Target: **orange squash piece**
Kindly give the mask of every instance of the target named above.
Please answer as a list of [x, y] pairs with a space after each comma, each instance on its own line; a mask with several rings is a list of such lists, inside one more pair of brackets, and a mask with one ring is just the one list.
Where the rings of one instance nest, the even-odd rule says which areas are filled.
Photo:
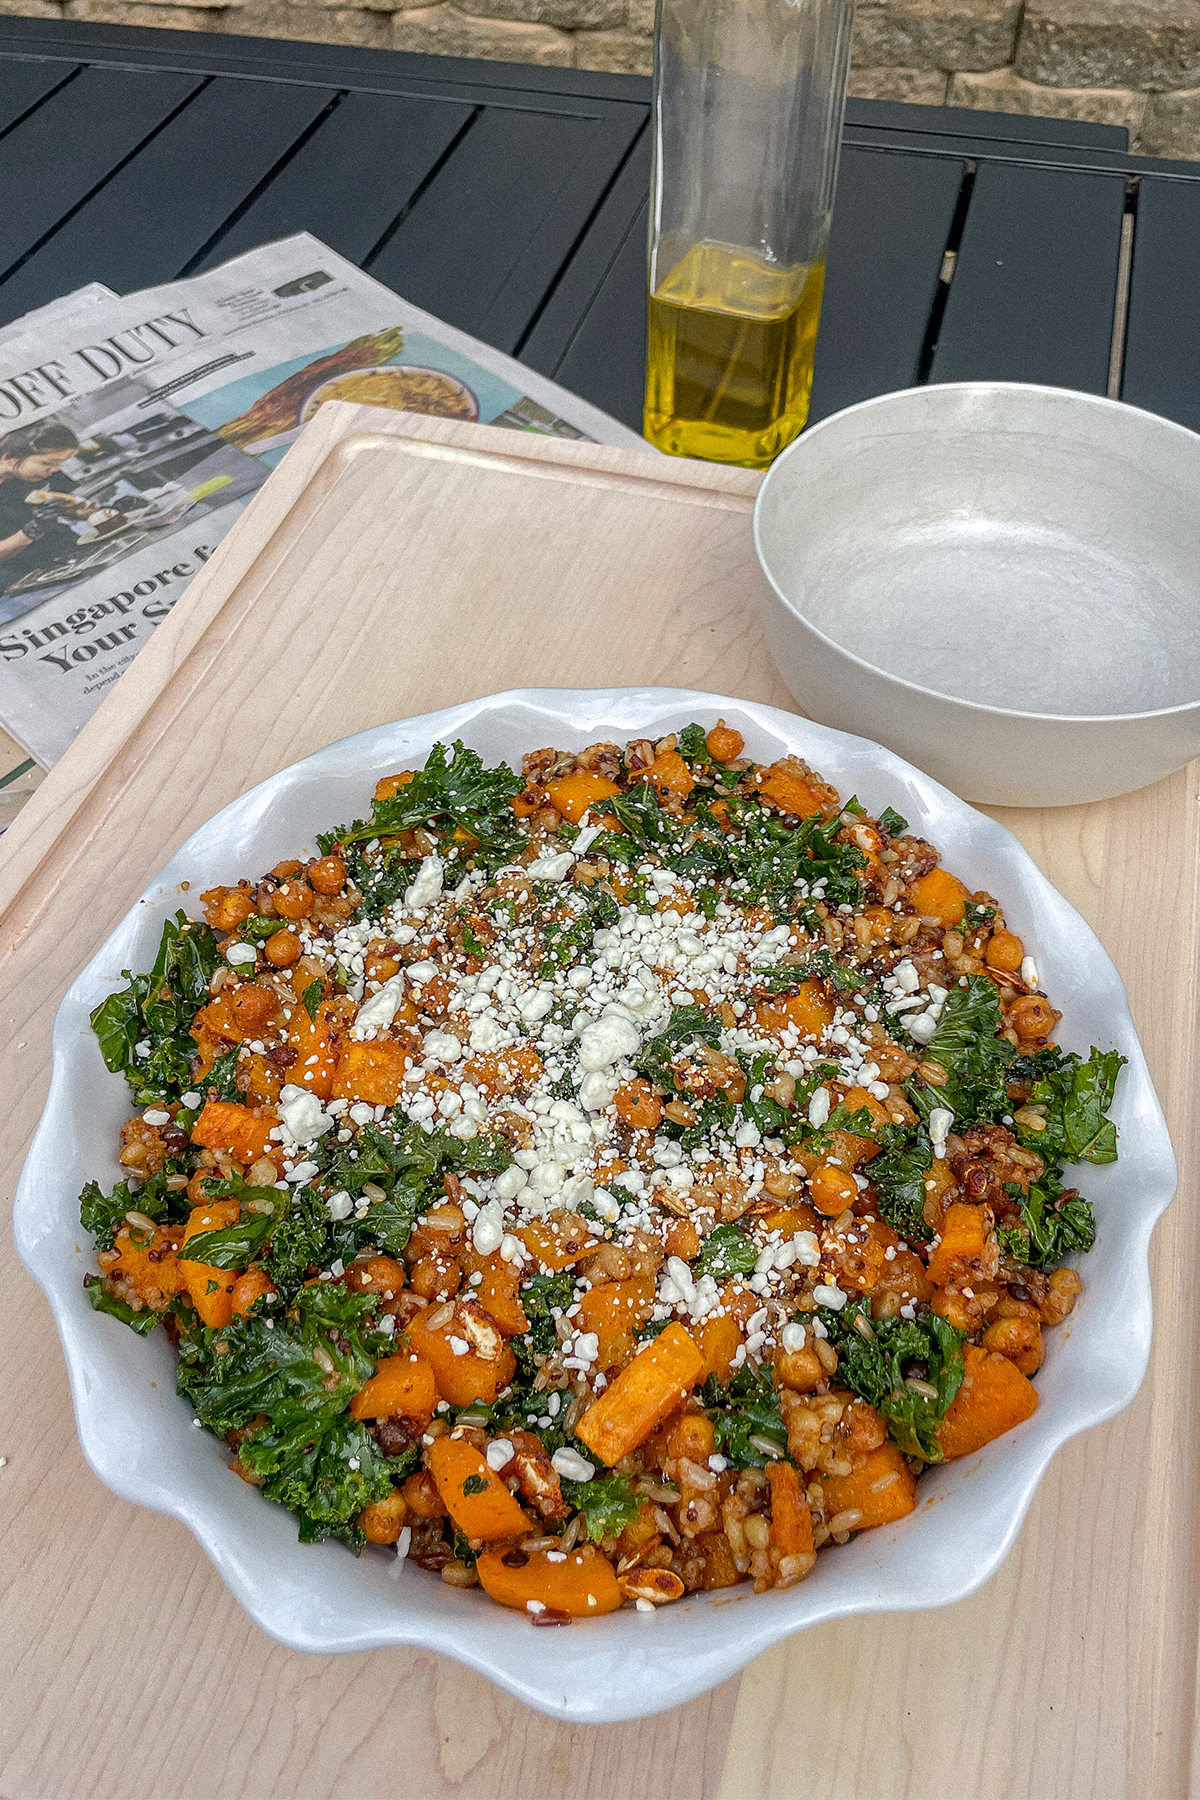
[[529, 1552], [523, 1565], [513, 1568], [499, 1551], [484, 1551], [477, 1559], [476, 1568], [482, 1587], [492, 1600], [519, 1611], [547, 1608], [574, 1618], [591, 1618], [616, 1611], [624, 1603], [612, 1565], [590, 1545], [568, 1553], [563, 1562], [549, 1562], [547, 1550]]
[[820, 981], [810, 980], [802, 983], [796, 994], [782, 998], [763, 1001], [755, 1007], [754, 1018], [766, 1031], [781, 1032], [790, 1025], [796, 1028], [801, 1035], [813, 1041], [820, 1040], [833, 1024], [835, 1008], [826, 995]]
[[415, 771], [405, 771], [393, 775], [381, 778], [374, 791], [374, 800], [379, 801], [391, 799], [404, 787], [414, 779]]
[[822, 801], [813, 788], [798, 770], [785, 762], [778, 762], [768, 768], [759, 783], [759, 794], [783, 812], [801, 817], [807, 817], [822, 810]]
[[435, 1412], [438, 1398], [433, 1368], [428, 1362], [410, 1352], [400, 1351], [378, 1363], [374, 1374], [350, 1401], [350, 1415], [357, 1420], [375, 1420], [399, 1416], [427, 1424]]
[[692, 1334], [697, 1341], [704, 1362], [699, 1380], [704, 1381], [711, 1374], [715, 1374], [721, 1385], [728, 1384], [733, 1360], [744, 1341], [744, 1333], [737, 1319], [728, 1313], [722, 1315], [712, 1315], [696, 1328]]
[[800, 1487], [797, 1471], [792, 1464], [781, 1461], [769, 1464], [766, 1471], [771, 1498], [771, 1543], [783, 1557], [814, 1554], [814, 1543], [811, 1514], [805, 1497]]
[[597, 1248], [597, 1241], [587, 1229], [586, 1222], [579, 1215], [560, 1210], [520, 1228], [515, 1234], [531, 1254], [549, 1271], [557, 1272], [574, 1264]]
[[602, 801], [621, 792], [618, 784], [597, 773], [580, 769], [548, 783], [546, 790], [551, 803], [564, 819], [572, 823], [580, 823], [590, 809]]
[[[176, 1250], [182, 1233], [179, 1226], [157, 1226], [153, 1233], [125, 1224], [116, 1232], [112, 1246], [120, 1259], [107, 1270], [109, 1276], [127, 1283], [144, 1303], [157, 1309], [184, 1288], [184, 1275], [177, 1261]], [[152, 1251], [157, 1260], [150, 1260]]]
[[471, 1350], [457, 1356], [449, 1340], [456, 1335], [454, 1320], [436, 1330], [430, 1329], [422, 1314], [418, 1313], [408, 1327], [407, 1338], [410, 1349], [428, 1362], [433, 1369], [439, 1397], [456, 1407], [464, 1407], [479, 1399], [491, 1404], [511, 1380], [516, 1368], [516, 1357], [508, 1348], [495, 1360], [486, 1360]]
[[233, 1291], [240, 1271], [220, 1269], [214, 1266], [187, 1260], [187, 1243], [201, 1233], [225, 1228], [238, 1222], [240, 1215], [240, 1203], [233, 1199], [217, 1199], [194, 1207], [184, 1229], [179, 1259], [182, 1281], [203, 1323], [213, 1329], [222, 1329], [230, 1323], [233, 1311]]
[[916, 1484], [897, 1446], [889, 1441], [871, 1451], [862, 1467], [847, 1476], [826, 1476], [822, 1477], [827, 1521], [853, 1509], [863, 1516], [853, 1529], [867, 1529], [894, 1522], [914, 1510], [916, 1502]]
[[1003, 1355], [968, 1344], [964, 1348], [964, 1378], [958, 1394], [947, 1412], [938, 1435], [947, 1460], [969, 1455], [1031, 1416], [1037, 1407], [1037, 1393], [1031, 1382]]
[[695, 786], [695, 779], [689, 767], [677, 750], [658, 753], [650, 765], [642, 772], [642, 778], [650, 783], [660, 801], [675, 799], [681, 802], [686, 801]]
[[505, 1336], [521, 1335], [528, 1330], [529, 1322], [519, 1299], [521, 1275], [519, 1271], [496, 1252], [484, 1257], [469, 1248], [464, 1247], [455, 1253], [467, 1277], [478, 1273], [482, 1280], [471, 1291], [481, 1308]]
[[944, 869], [934, 868], [910, 886], [907, 896], [918, 914], [933, 918], [948, 929], [962, 923], [970, 893], [961, 881]]
[[928, 1279], [935, 1287], [943, 1288], [952, 1284], [958, 1285], [983, 1271], [981, 1265], [987, 1261], [987, 1220], [983, 1207], [963, 1202], [952, 1202], [943, 1216], [940, 1241], [929, 1260], [927, 1268]]
[[331, 1097], [359, 1101], [373, 1105], [394, 1105], [401, 1095], [407, 1063], [412, 1065], [413, 1045], [400, 1039], [385, 1038], [367, 1041], [347, 1040], [340, 1047], [331, 1083]]
[[491, 1470], [481, 1452], [468, 1440], [443, 1436], [435, 1439], [428, 1452], [429, 1469], [446, 1510], [455, 1524], [468, 1539], [483, 1540], [516, 1536], [528, 1531], [530, 1520], [498, 1475]]
[[626, 1360], [634, 1348], [634, 1331], [648, 1320], [653, 1309], [655, 1289], [652, 1277], [634, 1277], [593, 1287], [581, 1298], [576, 1322], [578, 1331], [595, 1334], [599, 1340], [596, 1365], [603, 1372]]
[[576, 1435], [609, 1467], [638, 1446], [684, 1401], [703, 1374], [704, 1359], [696, 1343], [681, 1326], [672, 1320], [656, 1338], [647, 1344], [582, 1416], [576, 1427]]
[[265, 1108], [252, 1110], [241, 1103], [209, 1100], [205, 1105], [191, 1133], [192, 1141], [204, 1148], [223, 1151], [244, 1164], [250, 1164], [268, 1154], [271, 1145], [270, 1132], [278, 1123], [278, 1116], [273, 1110]]

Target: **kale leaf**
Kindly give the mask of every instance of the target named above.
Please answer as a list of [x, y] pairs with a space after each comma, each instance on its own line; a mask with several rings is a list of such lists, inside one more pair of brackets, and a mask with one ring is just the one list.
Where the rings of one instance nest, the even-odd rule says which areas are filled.
[[[839, 1311], [823, 1308], [817, 1314], [838, 1354], [838, 1377], [881, 1414], [894, 1441], [904, 1453], [934, 1463], [944, 1457], [937, 1433], [964, 1377], [962, 1346], [965, 1336], [930, 1311], [911, 1321], [901, 1318], [873, 1321], [868, 1298], [849, 1303]], [[912, 1374], [914, 1364], [922, 1371], [918, 1377]]]
[[757, 1259], [758, 1247], [750, 1237], [735, 1224], [718, 1225], [704, 1240], [695, 1267], [697, 1276], [710, 1275], [719, 1280], [732, 1275], [752, 1272]]
[[189, 1239], [180, 1254], [180, 1260], [211, 1266], [226, 1270], [243, 1269], [258, 1256], [289, 1207], [289, 1195], [273, 1188], [253, 1188], [236, 1178], [231, 1180], [211, 1181], [205, 1184], [214, 1196], [236, 1197], [242, 1204], [241, 1217], [237, 1223], [200, 1232]]
[[159, 1315], [148, 1308], [136, 1311], [126, 1302], [106, 1292], [99, 1278], [88, 1275], [84, 1281], [85, 1291], [92, 1308], [98, 1312], [109, 1314], [139, 1335], [148, 1335], [157, 1324]]
[[[1051, 1268], [1072, 1252], [1085, 1253], [1093, 1247], [1096, 1233], [1093, 1210], [1089, 1202], [1071, 1191], [1063, 1198], [1060, 1184], [1054, 1178], [1030, 1187], [1028, 1195], [1020, 1198], [1021, 1224], [1001, 1227], [997, 1234], [1003, 1249], [1017, 1260], [1039, 1271]], [[1021, 1191], [1013, 1186], [1009, 1191], [1017, 1198]]]
[[[90, 1018], [107, 1068], [125, 1075], [137, 1105], [173, 1098], [190, 1085], [191, 1062], [198, 1049], [189, 1031], [193, 1017], [208, 998], [208, 984], [219, 962], [218, 943], [210, 927], [180, 912], [164, 923], [158, 954], [151, 972], [138, 975], [123, 971], [128, 984], [94, 1008]], [[149, 1044], [148, 1054], [138, 1055], [138, 1044]]]
[[1073, 1054], [1064, 1055], [1059, 1069], [1045, 1072], [1035, 1083], [1031, 1102], [1047, 1105], [1044, 1131], [1036, 1132], [1023, 1127], [1017, 1130], [1023, 1146], [1036, 1150], [1048, 1164], [1086, 1161], [1097, 1165], [1117, 1161], [1117, 1130], [1107, 1113], [1113, 1101], [1118, 1076], [1127, 1059], [1114, 1050], [1106, 1053], [1093, 1047], [1086, 1062]]
[[937, 1027], [924, 1052], [925, 1060], [938, 1064], [949, 1077], [942, 1087], [931, 1087], [916, 1078], [906, 1088], [911, 1101], [926, 1122], [933, 1108], [950, 1108], [959, 1126], [982, 1120], [994, 1122], [1010, 1111], [1005, 1079], [1017, 1054], [1012, 1045], [997, 1036], [1003, 1024], [997, 986], [986, 976], [974, 974], [968, 977], [966, 987], [953, 987], [944, 1002]]
[[925, 1179], [932, 1165], [932, 1148], [925, 1128], [920, 1126], [914, 1136], [900, 1139], [873, 1161], [870, 1167], [870, 1178], [876, 1190], [880, 1214], [909, 1243], [922, 1243], [931, 1239], [932, 1233], [924, 1215], [925, 1195]]
[[638, 1497], [632, 1493], [630, 1478], [622, 1475], [611, 1474], [595, 1477], [587, 1482], [563, 1482], [562, 1489], [565, 1500], [583, 1516], [586, 1537], [595, 1543], [607, 1536], [615, 1536], [637, 1519], [640, 1505]]
[[878, 823], [887, 836], [893, 839], [902, 835], [907, 829], [907, 821], [889, 805], [879, 816]]
[[218, 1100], [241, 1102], [244, 1098], [236, 1083], [236, 1074], [241, 1046], [237, 1045], [216, 1060], [208, 1073], [200, 1082], [200, 1090], [205, 1096], [213, 1092]]
[[128, 1210], [137, 1210], [157, 1223], [187, 1218], [191, 1208], [184, 1194], [176, 1195], [166, 1188], [166, 1179], [171, 1170], [169, 1166], [156, 1176], [147, 1178], [135, 1192], [127, 1181], [119, 1182], [107, 1196], [95, 1181], [87, 1182], [79, 1197], [80, 1220], [84, 1230], [94, 1235], [98, 1249], [110, 1249]]
[[[547, 1357], [555, 1348], [557, 1339], [552, 1309], [566, 1310], [572, 1304], [574, 1293], [574, 1278], [569, 1268], [554, 1274], [533, 1276], [521, 1286], [521, 1305], [529, 1324], [526, 1332], [510, 1339], [509, 1344], [518, 1359], [518, 1382], [529, 1382], [537, 1371], [537, 1357]], [[535, 1399], [539, 1409], [549, 1396], [541, 1395]]]
[[449, 838], [459, 829], [490, 855], [502, 855], [524, 843], [509, 802], [524, 790], [525, 782], [503, 762], [489, 770], [478, 754], [457, 740], [449, 752], [443, 743], [434, 744], [424, 768], [390, 798], [373, 802], [372, 819], [327, 835], [330, 840], [349, 845], [374, 838], [392, 837], [419, 827], [430, 828]]
[[719, 1043], [721, 1024], [718, 1018], [701, 1005], [683, 1005], [673, 1009], [665, 1029], [644, 1044], [634, 1060], [634, 1065], [642, 1075], [669, 1093], [675, 1092], [676, 1082], [670, 1064], [698, 1039], [713, 1048]]
[[[701, 1390], [701, 1396], [715, 1429], [717, 1448], [734, 1468], [764, 1468], [771, 1460], [779, 1460], [786, 1455], [787, 1431], [776, 1401], [772, 1369], [769, 1364], [756, 1371], [747, 1362], [732, 1375], [727, 1387], [722, 1388], [715, 1375], [709, 1375]], [[772, 1457], [750, 1440], [757, 1437], [778, 1445], [778, 1457]]]
[[[202, 1423], [219, 1438], [250, 1426], [237, 1451], [244, 1468], [262, 1478], [262, 1493], [298, 1512], [303, 1542], [334, 1535], [356, 1547], [363, 1541], [355, 1523], [359, 1510], [388, 1493], [393, 1473], [369, 1429], [346, 1416], [350, 1400], [371, 1374], [389, 1342], [370, 1330], [375, 1296], [353, 1294], [340, 1285], [318, 1283], [300, 1290], [285, 1313], [241, 1317], [219, 1332], [197, 1325], [180, 1338], [177, 1391], [191, 1403]], [[267, 1424], [254, 1424], [264, 1414]]]

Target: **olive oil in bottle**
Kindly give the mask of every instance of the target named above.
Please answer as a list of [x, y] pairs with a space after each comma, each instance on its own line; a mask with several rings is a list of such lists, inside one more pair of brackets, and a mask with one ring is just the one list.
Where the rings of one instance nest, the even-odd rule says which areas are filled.
[[692, 244], [650, 295], [645, 416], [645, 435], [654, 446], [668, 453], [763, 468], [801, 431], [807, 416], [824, 273], [824, 261], [783, 268], [740, 248], [716, 243]]

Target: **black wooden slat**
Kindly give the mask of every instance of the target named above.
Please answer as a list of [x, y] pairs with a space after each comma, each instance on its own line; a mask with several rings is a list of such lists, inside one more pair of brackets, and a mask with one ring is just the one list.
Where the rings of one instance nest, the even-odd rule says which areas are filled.
[[58, 63], [6, 60], [0, 66], [0, 132], [6, 131], [27, 112], [71, 76], [71, 67]]
[[0, 310], [7, 319], [40, 305], [86, 279], [102, 281], [119, 292], [174, 279], [335, 96], [331, 91], [310, 87], [276, 85], [267, 98], [257, 84], [218, 78], [200, 92], [31, 258], [0, 289]]
[[[520, 360], [554, 379], [586, 317], [590, 306], [607, 279], [618, 257], [623, 254], [636, 220], [645, 263], [645, 223], [651, 159], [650, 133], [644, 130], [521, 349]], [[618, 324], [611, 351], [616, 379], [615, 389], [628, 402], [633, 390], [622, 364], [636, 371], [636, 405], [640, 422], [641, 396], [641, 364], [644, 351], [645, 307], [639, 303]]]
[[1128, 148], [1128, 132], [1124, 128], [1077, 121], [986, 112], [972, 109], [857, 100], [852, 98], [847, 101], [845, 116], [846, 127], [891, 132], [933, 134], [968, 138], [987, 137], [1025, 147], [1033, 145], [1084, 146], [1122, 151]]
[[932, 367], [932, 380], [997, 379], [1044, 383], [1104, 394], [1108, 378], [1125, 185], [1123, 177], [986, 163], [978, 171]]
[[640, 432], [643, 425], [647, 282], [647, 226], [648, 200], [643, 200], [553, 374], [555, 379]]
[[[201, 77], [167, 72], [153, 74], [89, 67], [0, 140], [0, 194], [3, 198], [3, 223], [0, 232], [0, 267], [9, 268], [93, 190], [199, 86]], [[204, 175], [196, 169], [188, 187], [175, 195], [174, 206], [189, 204], [189, 188], [199, 187]], [[151, 236], [158, 225], [154, 218], [133, 220], [133, 227]], [[90, 269], [77, 269], [67, 285], [73, 287], [93, 278]]]
[[590, 118], [554, 112], [539, 113], [487, 107], [408, 216], [369, 265], [370, 273], [414, 302], [507, 351], [516, 347], [615, 173], [642, 121], [634, 108], [614, 107]]
[[1200, 183], [1187, 183], [1144, 177], [1139, 188], [1126, 338], [1122, 398], [1200, 431]]
[[817, 344], [810, 422], [872, 395], [914, 385], [946, 246], [965, 173], [960, 161], [849, 149], [843, 153], [834, 210], [827, 278]]
[[[471, 105], [460, 102], [350, 93], [197, 266], [207, 268], [261, 244], [306, 230], [350, 260], [361, 264], [474, 114]], [[257, 94], [259, 85], [246, 83]]]

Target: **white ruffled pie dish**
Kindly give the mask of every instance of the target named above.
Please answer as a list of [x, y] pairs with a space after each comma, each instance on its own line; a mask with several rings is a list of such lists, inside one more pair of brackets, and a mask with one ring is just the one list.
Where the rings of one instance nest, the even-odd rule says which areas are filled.
[[[97, 1476], [122, 1497], [181, 1519], [193, 1532], [239, 1601], [263, 1629], [294, 1649], [326, 1653], [411, 1644], [458, 1659], [548, 1715], [597, 1724], [653, 1714], [705, 1692], [794, 1631], [841, 1616], [942, 1607], [969, 1595], [993, 1574], [1012, 1546], [1037, 1484], [1060, 1444], [1126, 1407], [1143, 1381], [1152, 1334], [1147, 1241], [1176, 1188], [1174, 1156], [1117, 971], [1088, 925], [1053, 888], [1012, 835], [885, 749], [766, 706], [676, 689], [518, 690], [365, 732], [332, 745], [262, 783], [204, 824], [172, 857], [65, 996], [54, 1024], [51, 1091], [16, 1193], [15, 1230], [19, 1253], [48, 1296], [64, 1346], [82, 1448]], [[357, 1560], [339, 1544], [300, 1545], [293, 1517], [229, 1474], [224, 1447], [193, 1425], [189, 1406], [174, 1395], [174, 1355], [161, 1330], [144, 1340], [88, 1305], [82, 1279], [96, 1264], [78, 1223], [77, 1196], [87, 1179], [118, 1180], [114, 1144], [130, 1105], [124, 1080], [106, 1071], [88, 1022], [89, 1011], [119, 983], [122, 969], [151, 966], [164, 919], [205, 888], [313, 847], [315, 832], [364, 813], [379, 776], [422, 764], [433, 742], [460, 737], [491, 762], [548, 744], [575, 749], [601, 738], [651, 737], [720, 715], [742, 732], [756, 761], [796, 752], [874, 814], [892, 804], [972, 888], [993, 891], [1037, 962], [1043, 984], [1064, 1015], [1060, 1035], [1065, 1048], [1117, 1047], [1130, 1059], [1117, 1090], [1120, 1162], [1080, 1174], [1099, 1221], [1096, 1247], [1085, 1260], [1086, 1290], [1068, 1326], [1050, 1333], [1035, 1416], [981, 1452], [924, 1476], [913, 1515], [820, 1555], [813, 1573], [795, 1589], [754, 1597], [749, 1587], [687, 1598], [650, 1616], [629, 1610], [553, 1632], [372, 1548]]]

